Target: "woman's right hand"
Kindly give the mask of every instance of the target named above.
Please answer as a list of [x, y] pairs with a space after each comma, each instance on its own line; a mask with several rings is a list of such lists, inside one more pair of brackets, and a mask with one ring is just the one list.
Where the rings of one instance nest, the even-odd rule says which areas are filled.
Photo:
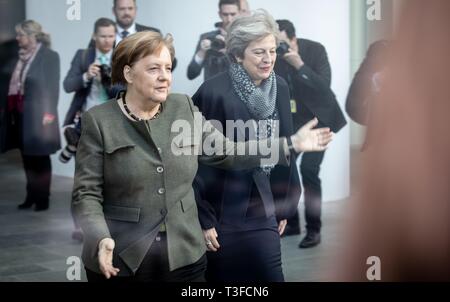
[[214, 227], [210, 229], [206, 230], [203, 230], [204, 237], [205, 239], [205, 243], [209, 252], [210, 251], [216, 252], [220, 247], [220, 246], [217, 239], [218, 235]]
[[117, 276], [117, 275], [120, 270], [117, 268], [113, 267], [112, 258], [113, 260], [113, 252], [115, 245], [115, 243], [113, 239], [109, 238], [105, 238], [100, 241], [98, 248], [99, 247], [98, 255], [99, 267], [104, 276], [108, 279], [109, 279], [113, 276]]

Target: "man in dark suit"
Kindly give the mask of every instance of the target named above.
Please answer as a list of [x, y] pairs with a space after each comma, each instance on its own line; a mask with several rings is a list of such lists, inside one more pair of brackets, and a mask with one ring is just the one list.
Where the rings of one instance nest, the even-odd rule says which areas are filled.
[[114, 21], [106, 18], [100, 18], [95, 23], [93, 36], [94, 46], [86, 49], [81, 49], [77, 51], [72, 61], [70, 69], [63, 82], [63, 86], [66, 93], [76, 92], [64, 122], [64, 126], [74, 123], [76, 115], [104, 102], [109, 99], [115, 97], [116, 88], [110, 86], [110, 79], [105, 79], [106, 74], [101, 70], [111, 66], [111, 58], [113, 50], [116, 33], [116, 29]]
[[[113, 0], [113, 6], [112, 10], [116, 20], [116, 37], [115, 46], [126, 37], [137, 32], [148, 31], [154, 31], [160, 33], [162, 32], [154, 27], [145, 26], [137, 23], [135, 21], [137, 13], [137, 9], [136, 0]], [[172, 70], [174, 70], [178, 61], [175, 57], [172, 66]], [[94, 43], [92, 40], [89, 46], [93, 47]]]
[[188, 79], [192, 80], [198, 77], [204, 68], [204, 81], [219, 73], [227, 70], [229, 66], [229, 61], [225, 53], [225, 40], [227, 28], [240, 13], [240, 0], [219, 0], [219, 16], [222, 21], [215, 24], [216, 30], [201, 34], [195, 53], [188, 67], [187, 74]]
[[[304, 39], [297, 39], [294, 25], [289, 20], [277, 20], [283, 41], [287, 43], [285, 51], [280, 53], [275, 66], [275, 72], [287, 81], [290, 89], [291, 99], [291, 111], [293, 115], [294, 129], [298, 128], [316, 116], [319, 120], [319, 127], [329, 127], [335, 134], [346, 125], [346, 121], [333, 92], [330, 87], [331, 81], [331, 70], [326, 51], [320, 43]], [[320, 243], [322, 193], [321, 188], [321, 181], [319, 177], [320, 166], [323, 160], [325, 152], [303, 153], [300, 166], [305, 195], [305, 214], [307, 234], [305, 238], [300, 242], [299, 247], [304, 248], [312, 247]], [[299, 218], [298, 214], [290, 219], [285, 234], [300, 234]]]
[[129, 35], [134, 33], [148, 30], [151, 31], [155, 31], [160, 33], [159, 29], [138, 24], [135, 22], [137, 11], [136, 0], [114, 0], [113, 10], [116, 20], [117, 31], [116, 44], [117, 44], [124, 38]]

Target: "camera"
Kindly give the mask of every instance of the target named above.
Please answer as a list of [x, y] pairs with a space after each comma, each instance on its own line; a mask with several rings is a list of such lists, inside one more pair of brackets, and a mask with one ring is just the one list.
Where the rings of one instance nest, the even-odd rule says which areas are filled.
[[281, 56], [281, 57], [285, 55], [285, 54], [289, 52], [289, 48], [290, 48], [289, 44], [286, 42], [282, 41], [276, 50], [277, 56]]
[[64, 131], [64, 136], [67, 142], [67, 146], [62, 150], [59, 156], [59, 160], [63, 163], [68, 163], [72, 157], [76, 154], [78, 142], [80, 137], [80, 134], [78, 129], [74, 127], [67, 127]]
[[105, 64], [101, 64], [103, 65], [99, 65], [101, 78], [101, 82], [102, 86], [106, 89], [109, 89], [111, 86], [111, 81], [112, 69], [109, 65]]
[[219, 51], [225, 48], [226, 46], [225, 41], [222, 40], [217, 38], [213, 38], [212, 40], [211, 38], [211, 49], [217, 51]]

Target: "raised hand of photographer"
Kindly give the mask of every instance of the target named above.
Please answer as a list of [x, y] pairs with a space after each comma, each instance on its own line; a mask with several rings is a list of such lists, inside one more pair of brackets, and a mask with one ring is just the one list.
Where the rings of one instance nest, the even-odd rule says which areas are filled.
[[285, 61], [296, 69], [299, 70], [304, 64], [304, 63], [299, 53], [295, 51], [290, 48], [288, 52], [283, 56], [283, 58]]

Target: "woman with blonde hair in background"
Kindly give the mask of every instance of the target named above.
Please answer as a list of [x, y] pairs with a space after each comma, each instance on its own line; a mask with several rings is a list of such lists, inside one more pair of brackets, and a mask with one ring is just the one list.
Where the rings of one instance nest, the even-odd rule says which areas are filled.
[[21, 152], [27, 181], [25, 201], [19, 205], [19, 209], [26, 209], [35, 205], [35, 211], [40, 211], [48, 209], [50, 192], [51, 176], [51, 164], [50, 155], [60, 149], [60, 139], [57, 107], [59, 95], [60, 65], [59, 55], [54, 51], [50, 49], [50, 36], [42, 31], [41, 25], [33, 20], [26, 20], [16, 26], [16, 38], [19, 48], [15, 65], [1, 68], [10, 73], [10, 81], [0, 86], [0, 153], [18, 148]]

